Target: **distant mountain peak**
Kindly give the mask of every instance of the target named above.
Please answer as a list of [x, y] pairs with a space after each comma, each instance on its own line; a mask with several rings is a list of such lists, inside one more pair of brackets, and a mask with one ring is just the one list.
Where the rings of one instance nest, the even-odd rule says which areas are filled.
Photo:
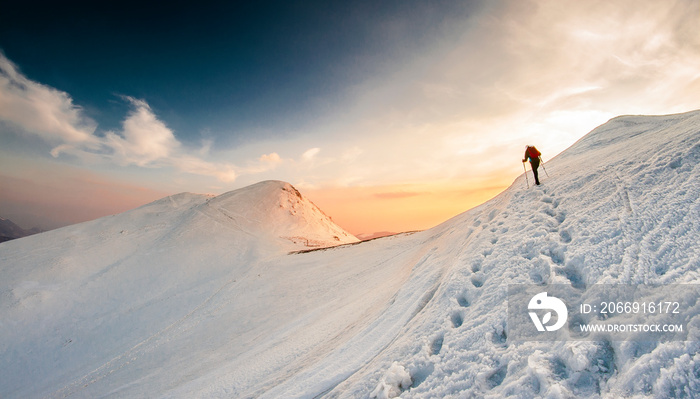
[[0, 217], [0, 242], [3, 242], [32, 235], [41, 232], [41, 231], [35, 228], [28, 230], [23, 229], [10, 220], [2, 217]]
[[290, 183], [274, 180], [267, 180], [236, 190], [222, 194], [208, 201], [206, 206], [217, 210], [248, 231], [255, 231], [285, 239], [297, 245], [302, 245], [308, 247], [322, 247], [355, 242], [359, 240], [336, 224], [319, 208], [315, 204], [305, 197]]

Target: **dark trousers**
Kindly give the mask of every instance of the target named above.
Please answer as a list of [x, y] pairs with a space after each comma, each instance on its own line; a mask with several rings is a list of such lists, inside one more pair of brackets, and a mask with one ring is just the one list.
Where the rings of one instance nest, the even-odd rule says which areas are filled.
[[534, 177], [536, 185], [540, 185], [539, 179], [538, 178], [538, 169], [540, 162], [539, 158], [530, 158], [530, 162]]

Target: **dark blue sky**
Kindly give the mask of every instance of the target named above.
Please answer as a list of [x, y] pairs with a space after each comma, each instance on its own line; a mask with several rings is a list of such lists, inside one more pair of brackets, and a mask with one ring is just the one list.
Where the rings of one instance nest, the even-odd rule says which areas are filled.
[[49, 2], [45, 5], [29, 2], [4, 3], [0, 19], [0, 48], [29, 78], [69, 93], [76, 104], [84, 108], [87, 115], [98, 122], [98, 132], [118, 128], [130, 106], [118, 97], [124, 95], [146, 100], [183, 142], [198, 142], [204, 135], [215, 139], [218, 144], [233, 144], [241, 140], [283, 135], [298, 129], [342, 103], [346, 88], [363, 81], [367, 77], [390, 73], [391, 69], [423, 52], [448, 21], [463, 18], [474, 6], [464, 2], [372, 1], [348, 2], [307, 1], [303, 2], [233, 2], [163, 2], [157, 5], [146, 2]]

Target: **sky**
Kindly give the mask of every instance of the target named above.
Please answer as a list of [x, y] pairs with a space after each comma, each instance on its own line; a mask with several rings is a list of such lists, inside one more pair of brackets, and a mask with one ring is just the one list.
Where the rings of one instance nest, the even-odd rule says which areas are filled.
[[645, 0], [596, 1], [540, 0], [337, 2], [170, 2], [161, 4], [65, 2], [4, 4], [0, 19], [0, 215], [24, 227], [54, 228], [128, 210], [179, 191], [219, 194], [269, 179], [289, 181], [350, 233], [400, 232], [428, 228], [494, 197], [523, 172], [521, 160], [526, 143], [538, 146], [546, 162], [611, 117], [632, 114], [670, 114], [700, 109], [700, 2], [693, 0], [663, 1]]

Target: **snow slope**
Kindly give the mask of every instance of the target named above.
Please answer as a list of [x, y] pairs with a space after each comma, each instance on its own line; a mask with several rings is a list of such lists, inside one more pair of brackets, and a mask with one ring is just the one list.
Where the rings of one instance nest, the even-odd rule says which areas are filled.
[[[261, 262], [270, 257], [278, 257], [292, 250], [325, 244], [352, 243], [358, 240], [336, 225], [288, 183], [264, 182], [214, 198], [186, 193], [165, 198], [132, 211], [6, 243], [0, 250], [0, 343], [1, 397], [66, 396], [80, 386], [83, 396], [93, 385], [108, 384], [111, 391], [113, 379], [105, 379], [106, 375], [128, 379], [146, 379], [144, 370], [149, 369], [168, 380], [180, 376], [169, 367], [182, 368], [196, 356], [211, 353], [216, 338], [222, 345], [230, 343], [230, 335], [237, 336], [239, 346], [243, 347], [264, 334], [265, 302], [256, 298]], [[222, 295], [229, 304], [240, 293], [253, 291], [249, 299], [226, 309], [231, 321], [226, 332], [216, 329], [192, 333], [189, 326], [199, 324]], [[174, 357], [168, 350], [180, 352], [182, 356], [169, 365], [163, 361]], [[166, 389], [166, 385], [154, 385], [155, 393]], [[246, 325], [255, 320], [260, 322], [252, 330]], [[240, 349], [234, 345], [230, 350], [236, 354]], [[140, 363], [134, 358], [142, 355], [145, 359]], [[265, 292], [273, 289], [264, 284]], [[198, 337], [199, 344], [190, 341]]]
[[429, 252], [416, 269], [433, 268], [440, 281], [434, 296], [388, 348], [334, 390], [332, 397], [386, 396], [381, 384], [402, 375], [397, 365], [412, 377], [411, 389], [399, 389], [402, 398], [530, 397], [637, 397], [669, 398], [700, 397], [700, 307], [695, 296], [682, 305], [687, 309], [688, 341], [658, 342], [610, 341], [603, 335], [599, 341], [513, 342], [508, 338], [506, 284], [522, 283], [567, 283], [585, 292], [594, 284], [700, 284], [700, 249], [700, 111], [677, 115], [654, 117], [627, 116], [616, 118], [596, 129], [545, 166], [551, 178], [543, 177], [543, 186], [526, 190], [523, 175], [498, 197], [423, 234]]
[[549, 178], [541, 171], [543, 186], [525, 189], [524, 175], [495, 199], [429, 230], [300, 254], [288, 253], [307, 246], [354, 241], [290, 186], [280, 182], [265, 182], [214, 198], [183, 193], [119, 215], [5, 243], [0, 250], [0, 398], [47, 397], [401, 397], [405, 398], [466, 397], [696, 397], [700, 393], [699, 306], [692, 298], [685, 304], [689, 341], [656, 342], [614, 341], [602, 337], [595, 341], [515, 342], [508, 337], [506, 286], [513, 283], [568, 283], [584, 294], [595, 284], [698, 284], [700, 213], [700, 111], [661, 117], [621, 117], [610, 120], [546, 165]]

